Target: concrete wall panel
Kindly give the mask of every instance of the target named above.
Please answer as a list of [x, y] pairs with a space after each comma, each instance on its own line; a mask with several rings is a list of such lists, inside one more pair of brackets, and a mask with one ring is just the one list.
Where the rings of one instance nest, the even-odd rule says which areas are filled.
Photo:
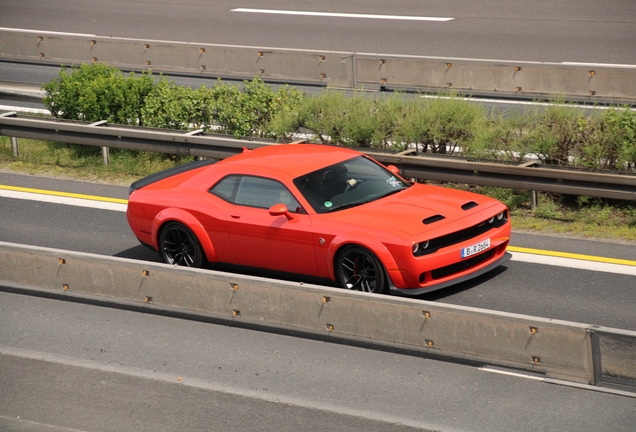
[[119, 258], [4, 243], [0, 242], [0, 285], [11, 287], [30, 287], [54, 291], [60, 294], [97, 296], [101, 298], [185, 310], [253, 323], [280, 326], [321, 334], [366, 340], [374, 343], [395, 345], [430, 353], [493, 364], [523, 368], [543, 373], [550, 377], [585, 383], [594, 382], [589, 325], [579, 324], [397, 297], [374, 295], [306, 284], [272, 280], [198, 269], [191, 269]]

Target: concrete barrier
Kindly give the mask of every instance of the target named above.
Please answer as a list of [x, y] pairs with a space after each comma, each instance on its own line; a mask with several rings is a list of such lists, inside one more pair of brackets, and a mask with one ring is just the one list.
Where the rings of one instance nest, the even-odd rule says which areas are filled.
[[394, 89], [451, 89], [463, 92], [482, 92], [508, 95], [512, 94], [522, 97], [553, 95], [560, 95], [592, 100], [596, 98], [604, 98], [636, 100], [636, 67], [601, 65], [499, 61], [489, 61], [465, 59], [370, 55], [355, 54], [355, 61], [357, 85], [377, 88], [381, 86]]
[[530, 98], [560, 95], [579, 100], [598, 101], [609, 100], [626, 103], [636, 103], [636, 66], [624, 65], [597, 65], [566, 63], [518, 62], [498, 60], [486, 60], [302, 50], [135, 39], [78, 34], [10, 29], [0, 29], [0, 58], [6, 59], [70, 65], [99, 61], [118, 67], [139, 70], [151, 69], [157, 72], [177, 72], [207, 76], [241, 79], [251, 79], [258, 75], [267, 80], [292, 83], [372, 90], [386, 89], [427, 90], [454, 89], [462, 92]]
[[[96, 296], [101, 299], [170, 308], [219, 317], [225, 320], [280, 327], [323, 335], [367, 341], [375, 344], [396, 346], [425, 353], [529, 370], [545, 374], [546, 377], [588, 384], [595, 384], [591, 334], [592, 326], [568, 322], [397, 297], [374, 295], [306, 284], [265, 279], [205, 270], [174, 267], [162, 264], [0, 242], [0, 286], [42, 290], [60, 295]], [[613, 369], [612, 355], [603, 348], [603, 362], [610, 374]], [[621, 369], [621, 376], [634, 374], [634, 367]], [[628, 332], [629, 343], [636, 341], [636, 332]]]
[[96, 62], [101, 62], [118, 67], [139, 70], [149, 69], [159, 72], [173, 72], [244, 79], [251, 79], [259, 75], [262, 79], [350, 88], [353, 78], [352, 74], [353, 68], [352, 53], [342, 52], [262, 48], [254, 47], [122, 38], [90, 35], [31, 31], [13, 31], [0, 28], [0, 58], [69, 65]]
[[593, 330], [592, 337], [595, 372], [595, 376], [597, 380], [597, 385], [606, 385], [619, 388], [636, 389], [636, 332], [606, 328], [604, 327], [598, 327]]

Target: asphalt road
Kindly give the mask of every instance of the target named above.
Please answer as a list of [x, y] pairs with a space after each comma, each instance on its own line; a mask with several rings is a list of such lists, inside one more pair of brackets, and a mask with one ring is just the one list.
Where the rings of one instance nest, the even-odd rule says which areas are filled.
[[[34, 0], [11, 1], [1, 0], [0, 27], [94, 34], [102, 36], [198, 42], [222, 44], [431, 56], [531, 61], [636, 64], [636, 4], [631, 0], [610, 0], [603, 2], [588, 0], [538, 1], [510, 0], [472, 1], [468, 0], [428, 1], [401, 0], [389, 2], [347, 1], [320, 1], [272, 2], [253, 0], [244, 2], [195, 0], [155, 1], [89, 0], [81, 1], [53, 0], [45, 2]], [[232, 11], [238, 8], [244, 8], [325, 13], [346, 13], [350, 16], [292, 15]], [[442, 22], [413, 20], [413, 17], [445, 17], [454, 19]], [[384, 15], [381, 19], [362, 18], [354, 14]], [[412, 17], [400, 20], [390, 19], [386, 15]]]
[[[11, 293], [0, 291], [0, 431], [96, 431], [267, 430], [362, 430], [525, 431], [548, 430], [571, 431], [631, 431], [636, 418], [636, 398], [547, 383], [527, 375], [394, 352], [331, 343], [167, 317]], [[432, 300], [636, 330], [632, 307], [636, 298], [634, 276], [512, 261], [497, 271], [475, 281], [436, 293]], [[137, 243], [127, 225], [123, 212], [0, 197], [0, 241], [6, 241], [156, 261], [160, 258]], [[633, 259], [636, 245], [547, 237], [515, 233], [513, 243], [520, 246]], [[0, 184], [119, 198], [126, 198], [127, 187], [0, 173]]]
[[636, 398], [547, 383], [524, 376], [503, 374], [477, 367], [394, 353], [166, 317], [15, 294], [0, 292], [0, 431], [227, 431], [400, 431], [417, 430], [490, 432], [503, 431], [632, 431], [636, 420]]
[[[473, 366], [152, 315], [0, 292], [0, 431], [86, 431], [322, 430], [567, 431], [631, 431], [636, 423], [636, 399], [542, 382], [531, 377], [496, 373]], [[225, 44], [507, 60], [636, 64], [636, 3], [630, 0], [593, 1], [577, 0], [524, 2], [517, 0], [422, 2], [281, 2], [177, 1], [55, 0], [45, 2], [0, 0], [0, 27]], [[499, 270], [470, 283], [436, 294], [433, 300], [636, 330], [634, 276], [525, 262], [513, 260]], [[159, 257], [138, 245], [127, 227], [123, 213], [0, 197], [0, 240], [157, 261]], [[514, 233], [513, 245], [636, 260], [636, 245], [548, 237]], [[0, 174], [0, 183], [124, 198], [127, 188]], [[311, 11], [401, 15], [455, 18], [445, 22], [231, 12], [235, 7]], [[39, 68], [16, 68], [0, 63], [0, 80], [40, 83], [51, 79]], [[20, 78], [5, 78], [8, 73]]]

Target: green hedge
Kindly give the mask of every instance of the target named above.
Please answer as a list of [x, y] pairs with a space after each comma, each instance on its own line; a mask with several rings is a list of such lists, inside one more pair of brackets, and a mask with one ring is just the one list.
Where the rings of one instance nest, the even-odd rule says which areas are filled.
[[195, 89], [178, 86], [162, 77], [156, 82], [149, 73], [124, 75], [117, 69], [100, 64], [61, 69], [59, 77], [44, 85], [44, 104], [55, 117], [90, 121], [105, 120], [114, 123], [181, 129], [200, 129], [236, 136], [275, 138], [281, 142], [288, 142], [305, 133], [311, 141], [356, 147], [404, 149], [415, 147], [422, 152], [465, 156], [483, 160], [519, 162], [530, 154], [547, 164], [596, 170], [634, 171], [636, 167], [636, 113], [627, 108], [615, 107], [588, 114], [580, 108], [556, 100], [547, 107], [530, 108], [523, 112], [489, 112], [483, 105], [467, 101], [451, 93], [435, 97], [405, 97], [400, 93], [385, 97], [359, 92], [349, 96], [342, 91], [326, 90], [314, 95], [307, 95], [292, 87], [282, 86], [275, 91], [258, 77], [241, 85], [228, 85], [219, 80], [214, 86]]
[[142, 111], [146, 99], [156, 86], [150, 73], [144, 73], [137, 77], [133, 72], [126, 78], [120, 70], [101, 64], [97, 63], [89, 66], [85, 65], [78, 68], [74, 68], [68, 74], [66, 68], [62, 68], [57, 78], [41, 86], [45, 93], [43, 103], [53, 116], [68, 119], [90, 121], [106, 120], [112, 123], [131, 125], [139, 125]]

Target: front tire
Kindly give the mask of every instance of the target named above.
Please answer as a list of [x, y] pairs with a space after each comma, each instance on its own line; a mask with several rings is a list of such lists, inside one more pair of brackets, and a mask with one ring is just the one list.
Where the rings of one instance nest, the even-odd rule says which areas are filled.
[[174, 265], [199, 268], [203, 267], [205, 261], [203, 255], [202, 247], [194, 234], [189, 228], [182, 224], [177, 222], [169, 222], [161, 232], [159, 243], [159, 248], [166, 263]]
[[377, 257], [370, 251], [365, 248], [351, 245], [345, 248], [339, 255], [336, 264], [336, 273], [339, 284], [344, 288], [347, 289], [380, 294], [386, 292], [386, 284], [384, 268]]

